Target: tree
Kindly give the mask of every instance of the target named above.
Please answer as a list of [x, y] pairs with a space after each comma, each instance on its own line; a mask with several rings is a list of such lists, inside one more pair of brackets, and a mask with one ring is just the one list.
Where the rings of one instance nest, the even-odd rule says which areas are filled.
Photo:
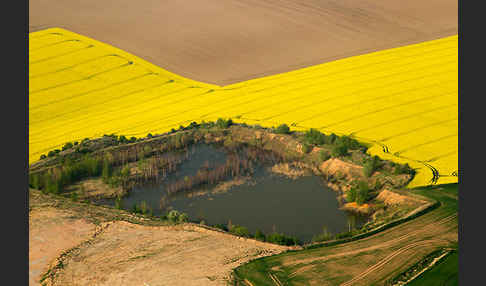
[[130, 167], [131, 166], [127, 165], [121, 170], [121, 174], [120, 174], [123, 179], [125, 180], [129, 177], [130, 173]]
[[174, 222], [178, 221], [178, 220], [180, 213], [176, 210], [172, 210], [167, 214], [167, 218], [171, 221]]
[[178, 222], [187, 222], [188, 220], [188, 215], [185, 213], [181, 213], [178, 218]]
[[115, 200], [115, 208], [118, 209], [122, 209], [123, 207], [123, 202], [121, 197], [120, 196], [116, 196], [118, 197]]
[[347, 191], [346, 195], [346, 199], [348, 202], [352, 202], [356, 201], [357, 191], [355, 187], [351, 188], [351, 189]]
[[286, 124], [282, 124], [280, 125], [275, 129], [275, 133], [280, 134], [288, 134], [290, 133], [290, 129]]
[[246, 227], [237, 225], [234, 225], [230, 230], [230, 232], [238, 236], [247, 237], [249, 237], [249, 231]]
[[264, 241], [266, 240], [266, 236], [265, 235], [262, 231], [258, 230], [257, 230], [255, 234], [255, 239], [259, 240], [260, 241]]
[[119, 142], [123, 144], [128, 142], [128, 138], [127, 140], [126, 136], [122, 135], [120, 135], [118, 139]]
[[312, 150], [312, 146], [306, 143], [305, 142], [302, 146], [302, 150], [304, 153], [308, 153]]
[[347, 155], [348, 149], [344, 144], [339, 144], [334, 146], [333, 146], [331, 150], [331, 156], [334, 158]]
[[142, 201], [140, 204], [140, 209], [142, 213], [142, 214], [146, 214], [148, 211], [148, 206], [146, 202], [147, 201]]
[[103, 162], [102, 175], [103, 181], [106, 183], [111, 176], [112, 174], [112, 169], [111, 165], [107, 159], [106, 158]]
[[363, 181], [360, 181], [358, 184], [358, 190], [356, 196], [356, 201], [358, 205], [360, 205], [366, 202], [368, 198], [369, 191], [369, 187], [367, 183]]
[[62, 151], [64, 151], [73, 147], [73, 144], [71, 142], [68, 142], [62, 147]]
[[322, 133], [316, 129], [311, 128], [311, 129], [304, 134], [304, 141], [308, 143], [309, 144], [317, 145], [321, 145], [326, 143], [326, 138], [325, 134]]
[[374, 167], [373, 161], [370, 160], [365, 163], [363, 167], [363, 174], [365, 177], [369, 177], [373, 174], [375, 166]]
[[226, 120], [222, 118], [218, 118], [218, 120], [216, 122], [216, 126], [221, 129], [223, 129], [227, 128], [233, 124], [232, 120], [231, 118], [227, 120]]
[[321, 150], [319, 153], [319, 158], [321, 161], [322, 162], [326, 161], [330, 158], [330, 154], [326, 151], [325, 150]]

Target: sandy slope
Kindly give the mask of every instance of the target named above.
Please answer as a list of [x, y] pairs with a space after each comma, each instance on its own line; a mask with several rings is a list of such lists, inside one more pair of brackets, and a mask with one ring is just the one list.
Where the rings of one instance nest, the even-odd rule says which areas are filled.
[[94, 0], [74, 1], [30, 0], [29, 5], [29, 32], [50, 27], [62, 27], [116, 46], [175, 73], [197, 80], [222, 85], [282, 72], [368, 52], [424, 41], [457, 34], [457, 0], [404, 1], [374, 0], [310, 0], [306, 1], [288, 0], [208, 0], [204, 1], [194, 0], [181, 1], [171, 0], [145, 0], [142, 5], [139, 1], [125, 0]]

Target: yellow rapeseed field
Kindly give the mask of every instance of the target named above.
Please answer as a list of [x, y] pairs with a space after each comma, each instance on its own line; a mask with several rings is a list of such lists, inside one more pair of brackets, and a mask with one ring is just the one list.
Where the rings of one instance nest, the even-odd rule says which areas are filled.
[[164, 70], [126, 52], [86, 37], [58, 28], [52, 28], [29, 34], [29, 163], [37, 161], [40, 155], [60, 146], [66, 142], [92, 138], [112, 133], [129, 136], [145, 136], [149, 133], [162, 133], [193, 121], [215, 120], [219, 117], [231, 118], [235, 121], [272, 127], [285, 122], [295, 130], [315, 128], [327, 133], [347, 134], [373, 145], [368, 152], [397, 162], [408, 163], [418, 171], [416, 178], [411, 182], [410, 187], [439, 183], [458, 182], [458, 35], [450, 37], [343, 59], [294, 71], [247, 81], [222, 87], [190, 80]]

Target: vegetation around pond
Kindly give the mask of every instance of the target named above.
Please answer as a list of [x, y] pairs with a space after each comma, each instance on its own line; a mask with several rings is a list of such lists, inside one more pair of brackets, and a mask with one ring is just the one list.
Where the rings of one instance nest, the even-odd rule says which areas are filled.
[[[367, 146], [348, 136], [339, 136], [335, 134], [325, 134], [315, 129], [302, 132], [290, 132], [288, 126], [283, 124], [275, 128], [263, 128], [257, 125], [236, 124], [230, 119], [220, 119], [215, 122], [192, 122], [187, 126], [162, 134], [149, 134], [144, 138], [138, 138], [112, 134], [94, 139], [87, 138], [78, 143], [67, 142], [62, 151], [53, 151], [52, 155], [30, 166], [29, 183], [31, 187], [47, 193], [59, 194], [77, 200], [86, 201], [95, 198], [115, 198], [115, 207], [122, 208], [124, 204], [122, 198], [135, 186], [149, 182], [159, 184], [165, 182], [170, 175], [174, 173], [182, 162], [189, 159], [191, 146], [199, 143], [210, 144], [219, 144], [231, 152], [225, 164], [199, 170], [195, 176], [187, 176], [180, 180], [167, 183], [166, 188], [169, 193], [188, 192], [197, 186], [215, 183], [232, 177], [251, 174], [253, 163], [263, 161], [298, 165], [324, 177], [338, 192], [346, 202], [372, 206], [371, 213], [384, 206], [374, 198], [384, 188], [396, 189], [405, 186], [413, 177], [414, 171], [408, 167], [367, 155]], [[266, 234], [259, 232], [251, 234], [242, 226], [226, 230], [237, 235], [285, 245], [291, 245], [301, 243], [296, 239], [277, 232]], [[144, 202], [137, 205], [127, 206], [132, 212], [150, 215], [152, 211]], [[361, 168], [366, 171], [335, 171], [335, 164], [356, 170]], [[88, 182], [94, 181], [99, 183], [91, 183], [91, 188], [119, 191], [86, 191]], [[354, 233], [335, 234], [334, 237], [346, 237]], [[237, 156], [238, 152], [244, 152], [244, 157]], [[183, 216], [182, 221], [191, 220]], [[372, 171], [367, 171], [368, 164]]]

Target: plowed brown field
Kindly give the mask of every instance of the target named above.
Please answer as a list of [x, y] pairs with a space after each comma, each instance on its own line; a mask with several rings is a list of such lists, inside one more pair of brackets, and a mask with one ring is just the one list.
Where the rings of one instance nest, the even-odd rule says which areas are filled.
[[419, 0], [399, 1], [377, 0], [310, 0], [306, 1], [288, 0], [206, 0], [168, 1], [152, 0], [139, 1], [125, 0], [94, 0], [72, 1], [30, 0], [29, 5], [29, 32], [52, 27], [61, 27], [90, 37], [122, 49], [174, 73], [199, 81], [223, 85], [293, 70], [338, 59], [454, 35], [458, 32], [458, 7], [456, 0]]

